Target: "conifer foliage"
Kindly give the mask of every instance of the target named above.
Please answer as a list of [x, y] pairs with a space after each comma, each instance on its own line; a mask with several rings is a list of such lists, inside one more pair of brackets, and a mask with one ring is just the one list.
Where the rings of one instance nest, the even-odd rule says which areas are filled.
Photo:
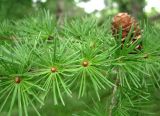
[[[53, 114], [55, 116], [72, 116], [137, 116], [141, 115], [144, 116], [156, 114], [153, 110], [153, 93], [160, 88], [160, 61], [160, 41], [158, 40], [160, 36], [158, 33], [159, 29], [155, 29], [146, 24], [141, 27], [143, 33], [140, 34], [140, 25], [137, 32], [142, 36], [130, 44], [132, 40], [130, 39], [135, 39], [134, 35], [135, 31], [134, 25], [130, 25], [130, 29], [123, 35], [124, 31], [123, 28], [118, 29], [118, 32], [116, 37], [112, 35], [113, 28], [112, 21], [106, 17], [106, 21], [100, 26], [98, 20], [93, 17], [76, 18], [71, 20], [66, 20], [62, 26], [56, 23], [53, 17], [46, 11], [35, 16], [31, 16], [27, 18], [17, 21], [5, 21], [0, 24], [0, 96], [0, 115], [16, 116], [28, 116], [33, 115], [44, 116]], [[134, 49], [140, 44], [144, 45], [142, 49]], [[126, 38], [122, 46], [122, 39]]]

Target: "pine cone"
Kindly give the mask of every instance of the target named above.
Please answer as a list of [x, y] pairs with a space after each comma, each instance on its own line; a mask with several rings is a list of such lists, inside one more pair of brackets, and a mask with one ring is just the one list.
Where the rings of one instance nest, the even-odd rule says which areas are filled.
[[[129, 38], [131, 42], [130, 44], [133, 44], [136, 40], [141, 38], [141, 33], [140, 28], [137, 22], [134, 17], [131, 16], [126, 13], [119, 13], [115, 16], [114, 16], [112, 24], [112, 33], [114, 37], [118, 37], [119, 31], [121, 28], [122, 30], [122, 47], [123, 45], [123, 44], [125, 40], [125, 39], [130, 31], [132, 27], [132, 25], [134, 29], [132, 33], [131, 38]], [[137, 49], [141, 49], [142, 47], [141, 45], [137, 45], [140, 46], [135, 48]]]

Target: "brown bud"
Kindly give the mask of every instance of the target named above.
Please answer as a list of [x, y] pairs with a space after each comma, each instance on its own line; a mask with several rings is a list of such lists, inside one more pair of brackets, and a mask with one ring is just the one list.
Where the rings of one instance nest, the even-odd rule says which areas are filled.
[[88, 61], [83, 61], [82, 66], [86, 67], [90, 64], [89, 63]]
[[21, 81], [20, 77], [15, 77], [15, 83], [19, 84]]
[[52, 73], [54, 73], [58, 70], [54, 67], [52, 67], [51, 70]]

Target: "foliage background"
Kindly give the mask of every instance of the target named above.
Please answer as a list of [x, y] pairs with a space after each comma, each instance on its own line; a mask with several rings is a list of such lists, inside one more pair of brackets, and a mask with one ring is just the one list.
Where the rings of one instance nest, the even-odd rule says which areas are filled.
[[[156, 35], [159, 31], [159, 13], [154, 8], [151, 13], [145, 13], [143, 10], [145, 6], [145, 0], [105, 0], [105, 4], [107, 5], [107, 8], [101, 11], [95, 11], [91, 14], [86, 14], [83, 9], [77, 7], [75, 1], [71, 0], [48, 0], [45, 2], [38, 1], [34, 2], [30, 0], [0, 0], [0, 22], [1, 20], [0, 28], [0, 45], [4, 44], [4, 41], [1, 41], [2, 40], [10, 41], [10, 39], [14, 39], [14, 35], [15, 33], [21, 37], [25, 37], [25, 32], [29, 32], [34, 33], [37, 37], [39, 33], [37, 33], [43, 24], [49, 26], [49, 29], [43, 28], [41, 36], [46, 39], [46, 38], [53, 37], [54, 35], [53, 31], [56, 24], [54, 22], [55, 20], [58, 21], [58, 25], [63, 25], [63, 22], [65, 19], [68, 20], [74, 19], [76, 17], [80, 17], [88, 15], [96, 18], [96, 14], [100, 12], [101, 16], [102, 17], [98, 18], [99, 24], [101, 24], [106, 21], [106, 17], [112, 16], [118, 12], [127, 12], [131, 14], [141, 21], [145, 21], [149, 23], [149, 26], [152, 25], [155, 31], [150, 35], [158, 37]], [[69, 116], [73, 115], [75, 116], [90, 115], [101, 116], [105, 115], [105, 104], [102, 104], [106, 101], [106, 97], [99, 102], [95, 101], [91, 99], [89, 101], [87, 97], [81, 98], [83, 99], [78, 100], [76, 94], [73, 98], [67, 97], [65, 98], [66, 106], [60, 105], [54, 106], [50, 100], [51, 99], [47, 99], [46, 103], [41, 112], [42, 116], [47, 116], [51, 114], [58, 116], [64, 116], [62, 115]], [[155, 112], [157, 116], [160, 114], [159, 109], [159, 103], [160, 99], [159, 95], [160, 91], [157, 87], [147, 91], [153, 91], [152, 96], [151, 102], [153, 102], [153, 106], [148, 109]], [[42, 8], [50, 11], [50, 15], [54, 17], [51, 22], [47, 21], [41, 15], [41, 13], [39, 17], [33, 15], [40, 13]], [[119, 7], [113, 8], [113, 2], [117, 3]], [[35, 115], [31, 108], [30, 110], [30, 115]], [[17, 108], [13, 109], [14, 115], [17, 115], [16, 109]], [[36, 18], [37, 22], [29, 24], [26, 22], [34, 22]], [[146, 33], [148, 34], [151, 31], [146, 29]], [[93, 107], [88, 106], [92, 101]], [[15, 25], [19, 28], [14, 28]], [[84, 111], [83, 114], [81, 114], [81, 111]], [[148, 110], [147, 107], [144, 112]], [[83, 0], [86, 2], [89, 0]], [[107, 93], [101, 93], [105, 95]], [[29, 15], [30, 17], [26, 19]], [[108, 30], [110, 28], [108, 25]], [[6, 115], [5, 114], [0, 114], [1, 115]], [[147, 114], [142, 114], [144, 116]], [[86, 113], [90, 112], [91, 114]], [[17, 33], [21, 31], [21, 33]], [[75, 34], [78, 35], [79, 33]], [[48, 22], [48, 24], [45, 23]], [[29, 35], [32, 36], [32, 34]], [[29, 31], [28, 29], [29, 26]], [[36, 26], [36, 31], [35, 29]], [[158, 40], [154, 41], [155, 42]], [[148, 114], [151, 115], [153, 114]]]

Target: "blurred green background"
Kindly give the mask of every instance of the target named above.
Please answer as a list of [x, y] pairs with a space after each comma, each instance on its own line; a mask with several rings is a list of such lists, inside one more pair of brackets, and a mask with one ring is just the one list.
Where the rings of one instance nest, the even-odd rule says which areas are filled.
[[118, 12], [127, 12], [140, 19], [148, 19], [153, 22], [158, 21], [159, 23], [160, 15], [160, 0], [0, 0], [0, 20], [13, 19], [20, 19], [25, 17], [29, 14], [36, 13], [41, 9], [45, 9], [50, 11], [51, 13], [52, 14], [58, 18], [62, 16], [65, 17], [70, 17], [81, 16], [86, 14], [90, 15], [91, 14], [95, 15], [97, 17], [102, 18], [109, 15], [113, 15]]

